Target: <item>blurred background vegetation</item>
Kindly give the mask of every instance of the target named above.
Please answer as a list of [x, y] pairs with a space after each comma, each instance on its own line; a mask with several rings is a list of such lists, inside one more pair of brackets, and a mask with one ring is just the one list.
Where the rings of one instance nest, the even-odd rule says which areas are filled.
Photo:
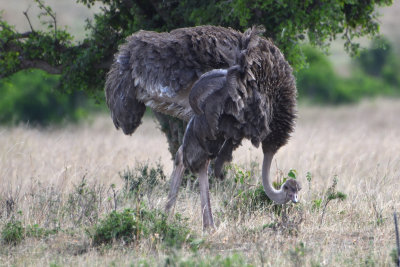
[[90, 113], [106, 111], [105, 103], [98, 102], [96, 103], [94, 99], [90, 98], [82, 91], [74, 91], [70, 93], [63, 93], [58, 90], [59, 79], [59, 75], [51, 75], [41, 70], [24, 70], [15, 74], [8, 78], [0, 80], [0, 91], [2, 96], [0, 99], [0, 124], [13, 125], [20, 123], [27, 123], [34, 125], [47, 126], [51, 124], [62, 124], [72, 122], [77, 122], [82, 119], [87, 118]]
[[380, 96], [385, 97], [396, 97], [400, 96], [400, 61], [398, 56], [394, 51], [391, 43], [386, 39], [382, 38], [372, 41], [369, 48], [361, 51], [359, 55], [354, 58], [349, 62], [347, 67], [352, 70], [345, 75], [340, 75], [335, 69], [333, 60], [319, 50], [318, 50], [307, 45], [303, 50], [307, 59], [308, 67], [304, 68], [297, 72], [297, 82], [300, 101], [318, 104], [340, 104], [357, 102], [363, 98]]
[[[359, 50], [359, 54], [352, 58], [345, 56], [344, 48], [340, 49], [339, 56], [337, 50], [330, 55], [330, 51], [322, 44], [323, 51], [315, 46], [310, 37], [303, 39], [294, 46], [293, 51], [301, 51], [301, 59], [289, 55], [289, 60], [293, 59], [295, 67], [300, 101], [307, 104], [330, 105], [353, 103], [367, 97], [400, 97], [400, 58], [399, 53], [400, 39], [396, 30], [400, 23], [393, 14], [400, 10], [400, 4], [394, 2], [393, 6], [378, 10], [382, 15], [383, 21], [381, 30], [385, 35], [372, 41], [360, 38], [359, 42], [366, 48]], [[35, 125], [47, 125], [55, 123], [76, 122], [94, 112], [102, 112], [106, 111], [102, 91], [94, 97], [92, 93], [86, 94], [89, 90], [72, 90], [60, 87], [60, 79], [64, 79], [62, 75], [52, 75], [40, 70], [21, 70], [0, 80], [0, 124], [9, 124], [27, 123]], [[79, 5], [73, 1], [47, 1], [56, 12], [60, 24], [70, 26], [69, 31], [76, 36], [76, 40], [85, 40], [85, 26], [87, 31], [91, 22], [85, 23], [85, 18], [94, 19], [97, 24], [100, 17], [95, 17], [94, 13], [99, 12], [101, 7], [92, 1], [79, 1], [89, 5], [94, 4], [90, 9], [83, 5]], [[2, 15], [3, 19], [16, 27], [21, 32], [29, 30], [29, 25], [23, 14], [29, 7], [36, 5], [31, 1], [24, 0], [11, 7], [4, 2], [0, 3], [0, 10], [4, 10]], [[238, 27], [253, 21], [246, 15], [238, 20]], [[197, 9], [191, 16], [199, 11], [198, 18], [207, 18], [207, 9]], [[36, 19], [33, 11], [31, 16], [34, 24], [40, 24]], [[338, 63], [336, 57], [341, 58], [346, 57], [345, 62]], [[333, 41], [333, 48], [337, 47], [338, 41]], [[236, 11], [240, 13], [242, 8], [239, 4]], [[70, 11], [60, 13], [58, 8]], [[101, 70], [99, 74], [103, 76], [105, 72]], [[73, 80], [71, 85], [78, 86]], [[240, 19], [247, 18], [246, 23]]]

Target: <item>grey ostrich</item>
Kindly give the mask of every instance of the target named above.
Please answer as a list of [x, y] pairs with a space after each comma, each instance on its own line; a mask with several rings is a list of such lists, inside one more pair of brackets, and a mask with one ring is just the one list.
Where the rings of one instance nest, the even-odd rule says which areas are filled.
[[140, 31], [128, 37], [126, 43], [121, 46], [107, 77], [105, 88], [107, 104], [111, 111], [111, 115], [116, 128], [121, 128], [125, 134], [132, 134], [141, 123], [141, 119], [147, 106], [158, 112], [170, 115], [188, 122], [183, 142], [176, 155], [171, 180], [171, 187], [166, 206], [166, 212], [174, 205], [185, 169], [198, 174], [203, 222], [203, 228], [214, 227], [209, 194], [208, 173], [208, 166], [211, 159], [215, 159], [214, 174], [218, 177], [225, 162], [232, 160], [232, 152], [240, 145], [243, 138], [248, 138], [256, 148], [261, 144], [264, 155], [262, 167], [262, 180], [265, 192], [270, 199], [280, 204], [298, 201], [299, 184], [294, 180], [288, 179], [279, 190], [273, 188], [269, 175], [271, 162], [278, 149], [286, 143], [293, 129], [296, 111], [296, 87], [292, 69], [278, 48], [270, 41], [260, 36], [263, 29], [256, 26], [242, 33], [229, 28], [210, 26], [198, 27], [177, 29], [167, 33]]

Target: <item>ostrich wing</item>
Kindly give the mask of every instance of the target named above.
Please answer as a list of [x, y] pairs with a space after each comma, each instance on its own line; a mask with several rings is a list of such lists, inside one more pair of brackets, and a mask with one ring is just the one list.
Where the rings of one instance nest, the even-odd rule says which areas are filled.
[[203, 74], [198, 81], [196, 81], [191, 90], [189, 97], [189, 102], [193, 110], [200, 120], [205, 120], [209, 129], [209, 139], [215, 139], [220, 120], [222, 114], [232, 115], [239, 121], [243, 121], [243, 113], [244, 103], [240, 93], [239, 76], [240, 78], [240, 69], [237, 65], [225, 70], [221, 69], [216, 69]]
[[226, 78], [227, 70], [223, 69], [214, 69], [214, 70], [207, 72], [200, 77], [195, 83], [192, 88], [189, 97], [189, 102], [194, 112], [198, 115], [204, 114], [204, 108], [205, 100], [211, 95], [222, 88], [223, 88], [226, 82]]

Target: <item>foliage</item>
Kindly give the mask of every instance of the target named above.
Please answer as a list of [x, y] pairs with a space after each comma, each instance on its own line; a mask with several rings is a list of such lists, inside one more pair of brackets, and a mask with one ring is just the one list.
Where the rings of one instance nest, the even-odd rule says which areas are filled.
[[105, 73], [111, 62], [113, 53], [125, 37], [140, 29], [164, 31], [176, 28], [206, 24], [229, 26], [242, 30], [256, 24], [265, 25], [267, 37], [273, 39], [294, 66], [301, 67], [304, 63], [300, 43], [307, 38], [313, 45], [325, 46], [339, 35], [344, 39], [346, 49], [353, 54], [357, 53], [359, 46], [351, 41], [356, 37], [377, 35], [379, 28], [374, 10], [379, 6], [390, 5], [392, 0], [380, 0], [372, 2], [358, 1], [342, 1], [332, 0], [328, 3], [321, 3], [317, 1], [250, 1], [240, 0], [216, 2], [210, 0], [200, 1], [150, 1], [76, 0], [90, 7], [99, 2], [104, 6], [91, 23], [87, 22], [88, 37], [79, 43], [74, 43], [71, 34], [57, 26], [56, 16], [52, 9], [44, 4], [43, 0], [34, 0], [42, 10], [42, 18], [50, 18], [50, 21], [42, 20], [47, 25], [48, 31], [37, 31], [31, 24], [31, 32], [20, 34], [4, 20], [0, 20], [1, 32], [0, 36], [3, 53], [0, 58], [0, 72], [4, 77], [22, 69], [33, 67], [45, 69], [50, 72], [62, 74], [61, 82], [64, 89], [71, 90], [78, 88], [94, 93], [102, 87]]
[[[290, 1], [282, 0], [253, 1], [243, 0], [221, 1], [206, 0], [202, 1], [187, 0], [183, 1], [167, 0], [142, 1], [114, 0], [75, 0], [90, 7], [97, 3], [102, 5], [101, 12], [95, 15], [94, 20], [87, 23], [87, 37], [79, 42], [75, 42], [68, 30], [58, 28], [55, 13], [40, 0], [34, 0], [42, 10], [42, 19], [48, 31], [35, 30], [34, 25], [30, 25], [32, 31], [21, 34], [0, 17], [0, 51], [4, 51], [0, 56], [0, 79], [26, 68], [39, 68], [53, 74], [60, 74], [60, 88], [66, 91], [82, 90], [98, 99], [103, 98], [102, 90], [106, 73], [112, 62], [114, 53], [127, 36], [141, 29], [159, 31], [166, 31], [181, 27], [186, 27], [206, 24], [228, 26], [239, 30], [243, 30], [254, 25], [263, 25], [266, 29], [266, 37], [271, 38], [283, 52], [288, 60], [295, 69], [299, 70], [306, 64], [301, 45], [306, 38], [312, 45], [324, 47], [339, 36], [345, 40], [345, 48], [352, 54], [357, 54], [359, 45], [353, 42], [354, 38], [365, 36], [373, 37], [379, 33], [376, 11], [378, 7], [392, 4], [392, 0], [361, 1], [345, 0], [331, 0], [327, 2], [295, 0]], [[170, 151], [173, 157], [181, 143], [185, 127], [183, 123], [174, 123], [170, 117], [161, 115], [157, 117], [165, 127], [161, 128], [168, 138]]]
[[344, 193], [339, 191], [337, 191], [336, 186], [337, 188], [338, 179], [336, 175], [333, 179], [332, 185], [330, 186], [324, 194], [322, 198], [318, 198], [313, 200], [312, 203], [312, 210], [314, 210], [315, 211], [321, 209], [319, 208], [323, 208], [323, 213], [325, 213], [326, 208], [329, 202], [333, 200], [337, 200], [344, 201], [347, 197], [348, 196]]
[[395, 88], [393, 84], [382, 79], [368, 75], [360, 71], [353, 71], [348, 78], [341, 77], [336, 74], [331, 62], [326, 55], [314, 48], [309, 47], [305, 47], [304, 52], [309, 63], [309, 67], [298, 72], [297, 78], [297, 82], [300, 99], [305, 99], [314, 103], [328, 103], [335, 104], [355, 102], [364, 97], [371, 97], [379, 95], [389, 95], [400, 94], [399, 90]]
[[198, 256], [192, 256], [189, 258], [182, 258], [175, 255], [168, 256], [165, 260], [164, 266], [175, 266], [188, 267], [192, 266], [211, 267], [215, 266], [228, 267], [236, 267], [243, 266], [248, 267], [255, 266], [246, 262], [246, 258], [240, 254], [235, 253], [227, 256], [218, 255], [213, 257], [201, 258]]
[[103, 191], [103, 187], [94, 185], [89, 185], [84, 177], [79, 184], [75, 185], [73, 191], [68, 194], [67, 201], [65, 207], [65, 214], [70, 218], [74, 225], [78, 225], [82, 224], [91, 223], [91, 224], [97, 222], [99, 215], [99, 208], [102, 196]]
[[305, 47], [304, 52], [307, 58], [309, 65], [308, 69], [304, 69], [298, 73], [297, 78], [297, 82], [300, 99], [306, 97], [312, 101], [317, 102], [322, 102], [331, 101], [336, 102], [338, 98], [337, 95], [337, 77], [335, 73], [332, 65], [328, 59], [324, 54], [317, 50], [313, 48], [309, 47]]
[[15, 220], [17, 221], [11, 221], [6, 224], [3, 228], [1, 234], [2, 240], [7, 244], [11, 244], [15, 245], [21, 242], [24, 238], [24, 233], [25, 231], [22, 225], [21, 221]]
[[360, 56], [356, 58], [356, 62], [366, 74], [376, 77], [381, 79], [387, 83], [400, 89], [400, 61], [399, 57], [395, 53], [393, 49], [392, 45], [387, 39], [381, 38], [373, 41], [370, 48], [365, 50], [361, 51]]
[[168, 216], [164, 213], [158, 210], [151, 210], [143, 208], [140, 210], [141, 214], [141, 220], [144, 225], [146, 225], [148, 233], [158, 239], [167, 246], [172, 247], [181, 248], [187, 242], [192, 249], [196, 249], [204, 242], [200, 239], [195, 239], [195, 236], [191, 234], [191, 232], [187, 224], [187, 218], [183, 218], [178, 212], [175, 216], [172, 221], [168, 221]]
[[28, 237], [40, 238], [49, 236], [57, 233], [59, 229], [55, 228], [56, 229], [48, 229], [40, 227], [38, 224], [34, 224], [32, 225], [28, 225], [25, 229], [25, 235]]
[[381, 38], [382, 39], [377, 39], [372, 42], [370, 49], [361, 51], [360, 56], [356, 59], [360, 66], [364, 71], [366, 73], [370, 75], [377, 76], [381, 76], [383, 71], [384, 66], [388, 63], [389, 59], [393, 54], [392, 48], [388, 40]]
[[138, 164], [133, 171], [129, 168], [118, 174], [124, 181], [124, 188], [126, 193], [135, 195], [142, 194], [145, 192], [149, 194], [153, 191], [154, 187], [158, 185], [160, 181], [167, 179], [164, 173], [163, 168], [160, 163], [156, 163], [156, 167], [149, 167], [149, 164]]
[[108, 244], [116, 240], [121, 240], [126, 243], [128, 243], [141, 240], [142, 238], [151, 236], [155, 242], [160, 242], [169, 247], [175, 247], [180, 248], [183, 244], [188, 243], [191, 247], [195, 249], [202, 243], [192, 235], [184, 219], [183, 220], [178, 213], [172, 221], [168, 221], [168, 216], [162, 212], [157, 210], [151, 210], [142, 205], [135, 210], [129, 209], [125, 209], [123, 212], [113, 211], [102, 220], [92, 229], [88, 231], [88, 232], [92, 239], [94, 245]]
[[49, 229], [40, 227], [38, 224], [28, 225], [25, 227], [23, 226], [21, 221], [17, 220], [12, 220], [6, 224], [1, 231], [1, 236], [4, 243], [11, 245], [15, 245], [19, 243], [27, 237], [40, 238], [46, 237], [53, 234], [57, 233], [59, 229]]
[[346, 193], [341, 192], [336, 189], [338, 181], [338, 177], [334, 176], [332, 184], [327, 190], [324, 194], [322, 198], [318, 198], [312, 201], [312, 209], [313, 211], [317, 211], [321, 209], [322, 207], [322, 214], [320, 220], [320, 224], [322, 224], [328, 204], [333, 200], [335, 200], [344, 201], [347, 197]]
[[94, 233], [90, 235], [92, 236], [93, 245], [98, 245], [110, 243], [115, 240], [121, 240], [125, 242], [130, 242], [136, 239], [140, 236], [140, 232], [143, 230], [141, 225], [136, 217], [134, 212], [129, 209], [126, 209], [122, 212], [113, 211], [109, 214], [94, 227]]
[[77, 121], [82, 118], [87, 116], [89, 110], [93, 110], [94, 106], [82, 92], [74, 92], [70, 94], [61, 94], [57, 89], [59, 78], [58, 76], [46, 74], [45, 72], [38, 70], [18, 72], [9, 78], [0, 80], [0, 90], [2, 94], [0, 101], [0, 124], [9, 124], [21, 122], [28, 122], [31, 124], [47, 125], [51, 123], [58, 123], [68, 121]]

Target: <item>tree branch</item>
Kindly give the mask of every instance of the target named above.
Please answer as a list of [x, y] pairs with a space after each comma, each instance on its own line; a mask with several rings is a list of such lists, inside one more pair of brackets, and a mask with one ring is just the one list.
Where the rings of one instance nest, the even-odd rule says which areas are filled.
[[20, 68], [23, 69], [27, 69], [34, 68], [43, 70], [50, 74], [61, 74], [63, 69], [63, 66], [53, 66], [48, 63], [48, 62], [41, 60], [33, 60], [21, 59], [20, 62]]
[[45, 4], [41, 1], [43, 0], [36, 0], [37, 3], [40, 9], [43, 9], [46, 13], [46, 14], [52, 18], [54, 25], [54, 34], [55, 44], [57, 41], [57, 24], [56, 15], [49, 6], [43, 5]]
[[15, 35], [15, 39], [23, 39], [28, 38], [37, 33], [33, 31], [30, 32], [20, 33], [16, 33]]
[[23, 13], [26, 18], [27, 19], [32, 32], [35, 32], [32, 25], [29, 17], [28, 14], [29, 6], [28, 9], [25, 11]]

